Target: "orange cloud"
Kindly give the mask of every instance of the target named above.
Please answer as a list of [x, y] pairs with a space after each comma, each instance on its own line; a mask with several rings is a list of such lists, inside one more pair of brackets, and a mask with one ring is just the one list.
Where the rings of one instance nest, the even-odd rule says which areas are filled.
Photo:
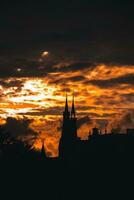
[[[6, 118], [10, 116], [17, 118], [25, 116], [33, 120], [30, 126], [40, 134], [34, 145], [37, 149], [41, 147], [41, 138], [45, 139], [47, 153], [53, 156], [57, 155], [57, 148], [61, 132], [60, 128], [62, 119], [61, 115], [64, 107], [65, 93], [67, 90], [69, 98], [69, 104], [71, 107], [72, 93], [74, 90], [75, 94], [75, 101], [78, 118], [85, 116], [88, 116], [94, 120], [104, 120], [113, 121], [113, 118], [120, 117], [134, 106], [134, 88], [133, 86], [134, 66], [108, 66], [104, 64], [92, 67], [87, 66], [82, 68], [66, 63], [63, 65], [57, 65], [52, 68], [56, 71], [49, 72], [47, 76], [38, 78], [18, 78], [2, 80], [0, 87], [1, 96], [0, 101], [0, 116], [1, 118], [0, 123], [3, 123]], [[92, 126], [84, 123], [78, 131], [78, 136], [83, 138], [87, 137]]]

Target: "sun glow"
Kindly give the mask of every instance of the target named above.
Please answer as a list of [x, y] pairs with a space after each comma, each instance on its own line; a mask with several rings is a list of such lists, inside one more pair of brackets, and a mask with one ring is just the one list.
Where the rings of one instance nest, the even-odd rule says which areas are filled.
[[[19, 89], [16, 85], [16, 87], [2, 88], [3, 92], [3, 94], [5, 97], [4, 101], [5, 101], [0, 107], [6, 111], [8, 117], [9, 116], [13, 116], [15, 117], [20, 114], [19, 113], [23, 114], [31, 112], [36, 109], [36, 110], [44, 108], [47, 108], [55, 106], [55, 102], [49, 100], [55, 99], [54, 93], [56, 90], [56, 88], [48, 85], [44, 80], [45, 79], [31, 78], [25, 78], [19, 79], [21, 78], [15, 80], [20, 81], [23, 83]], [[6, 81], [9, 85], [11, 81], [13, 81], [14, 80], [10, 79]]]
[[[11, 102], [18, 103], [26, 102], [24, 103], [30, 103], [34, 104], [38, 106], [42, 105], [47, 106], [47, 104], [45, 104], [45, 100], [49, 98], [53, 98], [53, 93], [55, 90], [54, 88], [50, 87], [45, 83], [41, 82], [43, 81], [38, 79], [35, 79], [31, 80], [27, 80], [24, 82], [24, 86], [23, 86], [21, 91], [18, 94], [18, 95], [11, 97], [9, 95], [9, 99], [7, 99]], [[7, 92], [9, 92], [8, 90]]]
[[[65, 103], [65, 91], [68, 91], [68, 96], [69, 108], [71, 105], [73, 90], [75, 94], [75, 104], [78, 118], [87, 116], [93, 120], [107, 120], [111, 121], [120, 117], [127, 111], [134, 107], [134, 88], [130, 79], [130, 85], [127, 77], [128, 83], [123, 80], [119, 77], [126, 75], [134, 74], [134, 67], [130, 66], [113, 66], [99, 65], [92, 69], [82, 69], [83, 73], [79, 70], [74, 71], [65, 69], [69, 67], [66, 63], [65, 66], [61, 65], [55, 66], [53, 69], [57, 71], [49, 72], [47, 76], [35, 78], [31, 77], [23, 78], [13, 78], [1, 79], [0, 90], [1, 95], [0, 108], [0, 123], [4, 123], [7, 117], [13, 117], [18, 119], [26, 117], [32, 121], [29, 127], [38, 132], [41, 138], [46, 139], [46, 148], [48, 152], [57, 155], [57, 147], [61, 131], [62, 114]], [[89, 132], [90, 124], [84, 124], [79, 131], [79, 135], [84, 136]], [[44, 56], [48, 56], [48, 52], [44, 52]], [[44, 70], [44, 66], [41, 65], [41, 69]], [[37, 142], [35, 146], [37, 147], [39, 141], [35, 141]], [[63, 70], [59, 71], [61, 67]], [[105, 81], [103, 86], [103, 80]]]

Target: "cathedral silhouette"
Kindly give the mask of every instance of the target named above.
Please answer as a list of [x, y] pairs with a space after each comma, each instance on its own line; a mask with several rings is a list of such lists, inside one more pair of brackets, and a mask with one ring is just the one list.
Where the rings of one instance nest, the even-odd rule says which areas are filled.
[[134, 139], [133, 141], [134, 133], [134, 129], [128, 129], [126, 130], [126, 134], [123, 133], [113, 132], [112, 131], [108, 133], [105, 126], [105, 131], [103, 134], [99, 128], [95, 127], [92, 129], [91, 134], [88, 140], [81, 140], [77, 135], [77, 120], [75, 106], [74, 99], [74, 95], [73, 93], [71, 110], [69, 110], [68, 101], [68, 97], [66, 93], [65, 109], [64, 107], [63, 116], [62, 132], [59, 144], [59, 158], [64, 159], [71, 160], [82, 160], [85, 156], [85, 159], [87, 159], [93, 155], [97, 154], [98, 155], [102, 156], [108, 154], [106, 153], [112, 154], [110, 153], [115, 154], [123, 152], [134, 152]]
[[75, 145], [77, 140], [77, 121], [75, 108], [74, 101], [74, 96], [73, 94], [72, 102], [72, 106], [71, 111], [69, 111], [68, 102], [68, 98], [66, 93], [66, 99], [65, 108], [63, 114], [63, 120], [62, 131], [62, 135], [60, 140], [59, 149], [59, 157], [64, 158], [65, 158], [72, 154], [72, 153], [75, 149]]

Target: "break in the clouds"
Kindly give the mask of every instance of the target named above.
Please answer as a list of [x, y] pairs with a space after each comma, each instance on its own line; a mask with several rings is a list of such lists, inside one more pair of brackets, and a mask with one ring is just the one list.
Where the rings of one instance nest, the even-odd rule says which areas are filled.
[[[69, 105], [71, 107], [72, 93], [75, 92], [75, 102], [78, 120], [78, 136], [85, 140], [91, 131], [92, 127], [96, 125], [100, 127], [104, 131], [105, 123], [109, 123], [108, 129], [110, 130], [113, 125], [111, 124], [115, 124], [114, 120], [118, 118], [118, 124], [123, 122], [123, 132], [130, 123], [124, 123], [125, 113], [127, 117], [134, 105], [133, 101], [134, 93], [133, 81], [134, 73], [134, 67], [129, 65], [125, 66], [106, 65], [102, 64], [98, 65], [85, 64], [75, 63], [65, 63], [65, 65], [61, 64], [62, 65], [53, 65], [50, 70], [44, 77], [42, 76], [27, 77], [1, 78], [0, 85], [1, 98], [0, 101], [0, 108], [1, 124], [9, 117], [17, 119], [22, 119], [26, 117], [31, 120], [30, 126], [34, 131], [38, 132], [38, 139], [35, 140], [35, 147], [40, 149], [42, 138], [44, 138], [46, 142], [46, 149], [49, 155], [57, 155], [58, 142], [61, 134], [62, 114], [65, 102], [65, 92], [68, 91]], [[133, 120], [131, 120], [131, 126], [133, 126]]]

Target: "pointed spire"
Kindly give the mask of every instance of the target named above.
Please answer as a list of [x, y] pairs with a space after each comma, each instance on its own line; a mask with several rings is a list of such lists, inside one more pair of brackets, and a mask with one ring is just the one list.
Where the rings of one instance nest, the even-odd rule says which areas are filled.
[[66, 91], [66, 96], [65, 109], [63, 114], [64, 116], [64, 118], [69, 118], [70, 115], [68, 107], [68, 98], [67, 93]]
[[71, 117], [74, 117], [75, 119], [75, 112], [74, 99], [74, 93], [73, 91], [72, 102], [72, 106], [71, 113]]
[[65, 111], [68, 112], [68, 100], [67, 91], [66, 94], [66, 100], [65, 107]]

